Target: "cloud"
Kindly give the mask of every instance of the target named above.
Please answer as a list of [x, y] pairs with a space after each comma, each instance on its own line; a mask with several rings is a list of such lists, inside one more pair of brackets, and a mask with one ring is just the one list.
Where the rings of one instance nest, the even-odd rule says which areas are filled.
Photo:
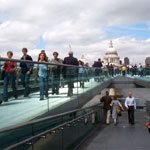
[[[127, 30], [142, 31], [138, 28], [134, 28], [131, 26], [135, 24], [142, 23], [148, 25], [148, 29], [143, 29], [149, 31], [150, 20], [149, 16], [150, 10], [150, 0], [128, 0], [124, 1], [116, 0], [111, 1], [109, 0], [102, 1], [96, 0], [94, 2], [90, 0], [81, 0], [83, 1], [75, 0], [63, 0], [59, 1], [57, 0], [53, 1], [45, 0], [31, 0], [0, 0], [0, 55], [6, 56], [6, 50], [13, 50], [15, 54], [14, 56], [18, 57], [22, 55], [21, 50], [22, 47], [27, 47], [31, 55], [36, 59], [36, 54], [40, 51], [38, 47], [41, 37], [45, 44], [45, 48], [48, 54], [51, 57], [53, 51], [59, 51], [60, 55], [62, 58], [66, 56], [69, 49], [68, 45], [71, 44], [74, 51], [76, 57], [80, 57], [83, 53], [88, 61], [92, 63], [96, 59], [99, 57], [103, 58], [107, 48], [108, 48], [110, 35], [105, 29], [111, 29], [111, 27], [116, 27], [116, 28], [120, 26]], [[144, 63], [145, 57], [149, 55], [148, 50], [150, 45], [149, 40], [137, 39], [137, 37], [131, 37], [126, 35], [125, 32], [120, 32], [120, 28], [117, 35], [117, 30], [115, 30], [114, 44], [121, 58], [125, 56], [130, 57], [132, 62], [136, 63], [139, 61]]]
[[7, 21], [1, 24], [0, 25], [0, 49], [6, 49], [4, 50], [15, 49], [19, 49], [25, 46], [28, 47], [35, 47], [36, 43], [37, 44], [40, 34], [39, 30], [40, 31], [38, 26], [29, 24], [28, 23], [24, 23], [16, 21]]

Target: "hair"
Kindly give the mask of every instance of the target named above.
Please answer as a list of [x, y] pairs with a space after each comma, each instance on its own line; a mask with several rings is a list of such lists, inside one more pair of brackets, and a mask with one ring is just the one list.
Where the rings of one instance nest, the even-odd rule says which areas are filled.
[[23, 47], [22, 52], [24, 51], [28, 52], [27, 48], [24, 48]]
[[117, 98], [118, 97], [114, 96], [114, 100], [117, 100]]
[[9, 53], [12, 57], [13, 56], [13, 52], [12, 51], [8, 51], [7, 54], [8, 55]]
[[106, 91], [106, 95], [109, 95], [109, 91]]
[[48, 62], [46, 54], [44, 53], [40, 53], [38, 58], [38, 62], [40, 60], [40, 56], [43, 54], [44, 55], [44, 59], [47, 63]]
[[41, 53], [45, 53], [45, 50], [41, 50]]
[[69, 56], [73, 56], [73, 51], [69, 50], [71, 51], [68, 52]]
[[58, 57], [59, 53], [57, 52], [53, 52], [53, 55], [57, 55]]

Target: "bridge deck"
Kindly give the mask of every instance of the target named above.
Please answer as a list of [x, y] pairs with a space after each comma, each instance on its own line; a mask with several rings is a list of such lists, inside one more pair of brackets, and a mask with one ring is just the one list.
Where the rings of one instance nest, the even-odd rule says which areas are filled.
[[8, 102], [4, 102], [1, 106], [0, 104], [0, 129], [14, 125], [15, 125], [26, 122], [35, 118], [41, 115], [58, 107], [72, 100], [78, 96], [76, 95], [78, 95], [82, 94], [95, 87], [102, 83], [103, 82], [95, 82], [94, 79], [91, 79], [90, 82], [85, 82], [85, 87], [83, 88], [77, 87], [77, 83], [73, 84], [75, 85], [75, 88], [73, 90], [74, 95], [72, 97], [68, 97], [67, 94], [68, 89], [67, 84], [64, 88], [60, 88], [60, 92], [59, 95], [51, 95], [51, 88], [49, 91], [49, 99], [45, 99], [44, 101], [40, 101], [39, 99], [40, 97], [39, 92], [35, 92], [30, 94], [30, 96], [25, 98], [26, 97], [21, 96], [16, 100], [13, 98], [9, 99], [9, 101]]
[[136, 112], [135, 115], [135, 125], [129, 125], [128, 122], [127, 117], [127, 113], [123, 113], [122, 117], [119, 117], [119, 124], [116, 126], [114, 126], [112, 122], [109, 126], [99, 126], [95, 133], [87, 139], [87, 141], [78, 149], [81, 150], [134, 150], [132, 149], [139, 150], [146, 150], [150, 149], [150, 134], [146, 128], [145, 127], [145, 122], [148, 121], [144, 116], [145, 114], [142, 112]]

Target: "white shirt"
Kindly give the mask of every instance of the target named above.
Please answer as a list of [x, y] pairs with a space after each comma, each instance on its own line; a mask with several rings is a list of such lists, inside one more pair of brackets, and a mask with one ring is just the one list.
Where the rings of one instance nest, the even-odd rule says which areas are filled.
[[136, 108], [136, 101], [134, 97], [129, 98], [131, 97], [127, 97], [125, 101], [125, 107], [132, 106], [134, 106], [135, 110]]

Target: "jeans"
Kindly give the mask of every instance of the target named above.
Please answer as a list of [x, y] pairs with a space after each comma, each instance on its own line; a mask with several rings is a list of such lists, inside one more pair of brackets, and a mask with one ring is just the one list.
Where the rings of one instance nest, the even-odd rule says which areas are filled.
[[78, 74], [78, 70], [76, 69], [70, 69], [68, 68], [67, 70], [66, 77], [68, 85], [68, 96], [72, 96], [73, 94], [74, 82], [77, 81]]
[[39, 80], [40, 94], [40, 99], [43, 99], [45, 94], [46, 97], [48, 97], [48, 85], [47, 78], [41, 77], [39, 75]]
[[16, 84], [15, 86], [16, 82], [15, 84], [16, 76], [16, 74], [14, 73], [5, 73], [4, 82], [4, 86], [3, 97], [3, 101], [7, 101], [8, 99], [8, 85], [10, 80], [10, 84], [13, 91], [13, 95], [16, 99], [17, 97]]
[[30, 74], [28, 75], [25, 73], [21, 73], [21, 79], [22, 85], [23, 85], [25, 89], [24, 92], [24, 96], [28, 96], [30, 92], [29, 82], [30, 80]]
[[60, 78], [60, 74], [52, 74], [52, 94], [56, 93], [57, 95], [59, 92]]

